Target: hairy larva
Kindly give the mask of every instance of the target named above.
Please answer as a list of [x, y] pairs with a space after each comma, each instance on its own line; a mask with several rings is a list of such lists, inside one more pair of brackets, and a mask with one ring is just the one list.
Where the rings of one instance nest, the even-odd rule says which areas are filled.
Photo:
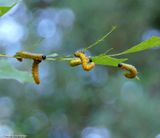
[[34, 60], [32, 66], [32, 75], [34, 80], [36, 84], [40, 84], [39, 71], [39, 63], [42, 62], [38, 60]]
[[25, 58], [32, 59], [34, 60], [38, 60], [41, 61], [46, 59], [46, 56], [42, 54], [39, 54], [22, 51], [20, 51], [16, 53], [15, 57], [17, 57], [17, 60], [22, 61], [24, 57]]
[[90, 60], [89, 57], [86, 56], [85, 53], [84, 53], [81, 51], [77, 51], [76, 53], [75, 51], [75, 56], [80, 58], [82, 63], [82, 66], [85, 71], [89, 71], [95, 67], [95, 63]]
[[129, 71], [129, 73], [125, 73], [124, 76], [127, 78], [135, 78], [136, 77], [138, 73], [136, 68], [132, 65], [123, 63], [120, 63], [119, 65], [118, 63], [118, 67], [122, 68], [120, 69], [124, 69], [128, 71]]
[[80, 65], [82, 62], [80, 58], [75, 58], [71, 60], [70, 60], [69, 64], [71, 65], [69, 66], [73, 66], [72, 67]]

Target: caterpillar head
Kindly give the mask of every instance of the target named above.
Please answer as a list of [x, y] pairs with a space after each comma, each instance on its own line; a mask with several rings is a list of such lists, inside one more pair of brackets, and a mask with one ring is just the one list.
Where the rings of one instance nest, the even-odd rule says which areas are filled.
[[45, 60], [46, 59], [46, 55], [42, 55], [42, 59]]

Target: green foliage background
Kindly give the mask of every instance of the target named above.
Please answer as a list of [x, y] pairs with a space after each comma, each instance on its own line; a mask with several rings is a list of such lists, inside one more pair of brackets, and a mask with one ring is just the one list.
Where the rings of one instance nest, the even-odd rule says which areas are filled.
[[[129, 62], [136, 66], [139, 72], [140, 81], [134, 80], [129, 80], [123, 77], [123, 73], [116, 68], [104, 66], [97, 66], [92, 72], [85, 72], [79, 67], [73, 68], [69, 67], [67, 63], [63, 62], [52, 62], [48, 61], [41, 64], [42, 83], [39, 87], [28, 83], [22, 84], [14, 80], [0, 80], [0, 103], [2, 115], [0, 117], [0, 129], [5, 125], [12, 129], [17, 134], [25, 134], [32, 138], [42, 138], [46, 137], [51, 138], [91, 138], [83, 131], [89, 127], [93, 128], [91, 132], [100, 136], [100, 138], [108, 137], [94, 130], [105, 128], [106, 132], [110, 134], [109, 138], [157, 138], [160, 131], [160, 123], [159, 119], [160, 113], [160, 85], [160, 76], [159, 72], [160, 66], [159, 61], [160, 57], [158, 48], [150, 50], [123, 56], [120, 58], [129, 58]], [[17, 8], [14, 12], [6, 16], [10, 16], [16, 19], [16, 21], [23, 25], [23, 20], [27, 17], [28, 22], [25, 25], [27, 29], [28, 35], [21, 43], [21, 49], [49, 54], [56, 52], [63, 55], [73, 54], [77, 49], [81, 49], [87, 46], [96, 40], [110, 29], [113, 24], [119, 27], [101, 45], [90, 50], [91, 55], [98, 55], [113, 47], [114, 49], [109, 53], [118, 53], [131, 47], [141, 42], [145, 33], [153, 28], [157, 30], [160, 28], [160, 12], [158, 0], [124, 0], [120, 1], [116, 0], [108, 1], [110, 0], [83, 0], [79, 1], [71, 0], [66, 1], [52, 0], [35, 0], [24, 0], [19, 7], [25, 6], [27, 15], [16, 16], [21, 9]], [[66, 8], [73, 11], [75, 18], [73, 25], [69, 27], [60, 26], [63, 35], [60, 47], [57, 47], [51, 43], [52, 48], [48, 49], [43, 46], [41, 40], [45, 39], [36, 34], [36, 27], [38, 23], [36, 19], [40, 10], [47, 10], [47, 8], [56, 9], [60, 10]], [[31, 61], [26, 61], [22, 64], [13, 62], [9, 60], [17, 69], [24, 70], [30, 72], [31, 68]], [[4, 98], [10, 99], [13, 107], [11, 113], [3, 116], [3, 112], [12, 108], [5, 102], [1, 104]], [[1, 1], [0, 3], [7, 5], [12, 4], [13, 1]], [[4, 48], [6, 45], [2, 42], [0, 48], [2, 52], [5, 52]], [[11, 51], [13, 49], [10, 43]], [[54, 36], [52, 40], [54, 43]]]

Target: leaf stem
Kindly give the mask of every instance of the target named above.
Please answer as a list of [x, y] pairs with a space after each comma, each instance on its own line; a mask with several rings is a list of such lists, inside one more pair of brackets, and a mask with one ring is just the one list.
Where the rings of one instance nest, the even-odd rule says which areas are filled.
[[50, 58], [46, 58], [46, 60], [51, 61], [69, 61], [73, 59], [73, 58], [64, 57], [60, 57], [56, 58], [58, 57], [54, 58], [48, 57]]
[[119, 56], [124, 53], [121, 53], [123, 52], [115, 54], [110, 55], [108, 55], [112, 57], [116, 56]]
[[0, 57], [9, 58], [16, 58], [14, 56], [4, 55], [6, 54], [0, 54]]
[[113, 26], [111, 30], [106, 34], [102, 37], [92, 44], [88, 46], [88, 47], [83, 49], [84, 52], [88, 50], [89, 49], [93, 48], [94, 47], [106, 39], [116, 28], [116, 26]]

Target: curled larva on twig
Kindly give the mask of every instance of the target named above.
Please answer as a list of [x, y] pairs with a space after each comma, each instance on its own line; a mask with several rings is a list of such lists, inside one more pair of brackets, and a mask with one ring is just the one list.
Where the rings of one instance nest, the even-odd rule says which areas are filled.
[[41, 61], [46, 59], [46, 56], [42, 54], [30, 53], [31, 52], [19, 51], [17, 52], [16, 52], [15, 56], [17, 59], [17, 60], [21, 61], [24, 59], [22, 58], [30, 59], [37, 60]]
[[39, 63], [42, 62], [38, 60], [34, 60], [32, 66], [32, 75], [34, 80], [36, 84], [40, 84], [39, 71]]
[[76, 51], [78, 52], [75, 52], [74, 56], [75, 54], [75, 56], [80, 58], [82, 63], [81, 63], [83, 68], [85, 71], [89, 71], [93, 69], [95, 67], [95, 63], [91, 61], [91, 59], [85, 55], [85, 53], [81, 51]]
[[137, 69], [132, 65], [123, 63], [119, 63], [121, 64], [118, 64], [118, 67], [125, 70], [129, 71], [129, 73], [125, 73], [124, 76], [127, 78], [133, 78], [137, 77], [138, 71], [137, 73]]

